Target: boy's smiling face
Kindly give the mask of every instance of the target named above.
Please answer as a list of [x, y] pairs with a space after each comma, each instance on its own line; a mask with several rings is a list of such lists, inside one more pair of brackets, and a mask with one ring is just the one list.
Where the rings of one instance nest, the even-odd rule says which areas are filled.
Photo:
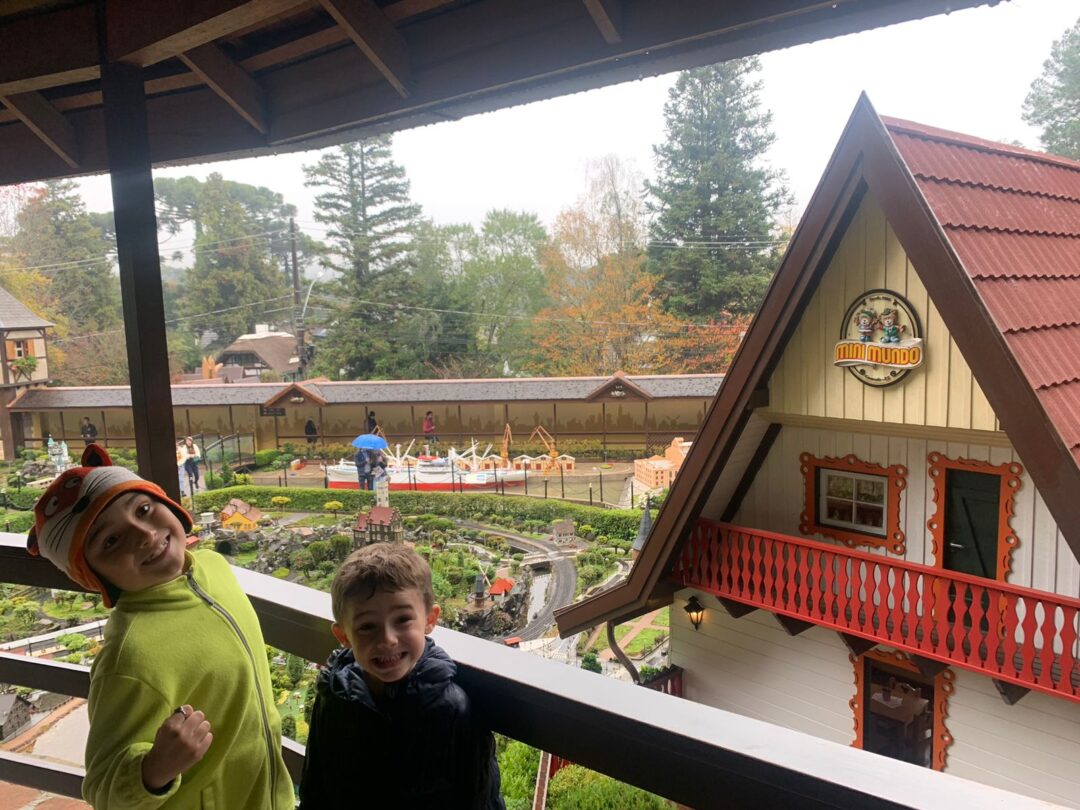
[[394, 591], [378, 590], [368, 598], [351, 598], [342, 624], [334, 623], [332, 630], [339, 642], [351, 648], [369, 686], [376, 695], [381, 694], [383, 684], [396, 682], [406, 677], [420, 659], [425, 647], [425, 637], [433, 631], [441, 609], [436, 603], [429, 611], [425, 605], [423, 595], [419, 589], [408, 588]]
[[88, 532], [84, 550], [86, 561], [98, 576], [123, 591], [140, 591], [174, 579], [183, 572], [185, 561], [186, 533], [179, 519], [170, 507], [143, 492], [129, 492], [119, 496], [102, 511]]

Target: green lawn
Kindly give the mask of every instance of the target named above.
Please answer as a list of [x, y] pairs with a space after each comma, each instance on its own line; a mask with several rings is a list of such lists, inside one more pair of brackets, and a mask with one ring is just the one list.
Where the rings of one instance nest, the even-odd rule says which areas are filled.
[[665, 630], [654, 628], [646, 628], [633, 638], [625, 650], [628, 655], [635, 656], [653, 648], [659, 643], [661, 639], [667, 635]]
[[292, 527], [315, 527], [336, 526], [341, 518], [339, 513], [338, 517], [328, 514], [311, 515], [289, 524]]
[[87, 622], [107, 616], [109, 611], [102, 606], [99, 600], [91, 599], [80, 599], [73, 602], [66, 602], [58, 603], [52, 600], [46, 601], [42, 606], [42, 611], [51, 618], [60, 621], [69, 621], [75, 619], [80, 621]]
[[654, 617], [651, 623], [652, 626], [669, 627], [669, 608], [665, 607]]

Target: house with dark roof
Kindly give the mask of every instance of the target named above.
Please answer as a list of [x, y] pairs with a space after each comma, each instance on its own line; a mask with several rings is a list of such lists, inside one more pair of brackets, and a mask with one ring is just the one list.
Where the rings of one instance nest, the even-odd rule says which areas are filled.
[[[0, 286], [0, 406], [0, 438], [7, 458], [12, 458], [16, 448], [22, 445], [24, 438], [22, 419], [13, 419], [7, 407], [20, 393], [31, 388], [44, 386], [49, 380], [47, 349], [47, 332], [54, 324], [37, 316], [5, 289]], [[73, 431], [78, 434], [78, 425], [73, 425]]]
[[0, 741], [6, 740], [14, 736], [31, 721], [31, 705], [26, 699], [13, 693], [0, 694]]
[[563, 636], [671, 604], [671, 662], [682, 668], [683, 697], [816, 736], [1073, 807], [1080, 792], [1080, 605], [1080, 163], [878, 115], [864, 96], [858, 103], [749, 331], [626, 580], [556, 614]]
[[273, 331], [266, 324], [256, 324], [254, 333], [242, 335], [218, 354], [217, 362], [222, 364], [221, 374], [231, 379], [252, 380], [258, 381], [263, 372], [273, 372], [286, 381], [296, 380], [300, 368], [296, 337], [289, 332]]

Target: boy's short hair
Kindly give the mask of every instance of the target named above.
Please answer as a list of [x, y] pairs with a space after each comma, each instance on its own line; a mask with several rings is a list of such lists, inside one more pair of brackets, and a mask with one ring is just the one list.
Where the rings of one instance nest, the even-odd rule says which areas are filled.
[[340, 624], [347, 619], [347, 603], [355, 598], [369, 599], [379, 590], [394, 592], [409, 589], [418, 589], [423, 597], [426, 610], [430, 611], [435, 602], [430, 568], [426, 560], [410, 547], [387, 543], [374, 543], [351, 553], [341, 565], [331, 585], [332, 610], [335, 621]]

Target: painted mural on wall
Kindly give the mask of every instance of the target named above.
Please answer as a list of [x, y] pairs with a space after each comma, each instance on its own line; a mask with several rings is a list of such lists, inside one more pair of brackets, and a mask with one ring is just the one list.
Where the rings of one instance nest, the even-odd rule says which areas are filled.
[[870, 386], [883, 387], [897, 383], [924, 362], [923, 332], [918, 317], [908, 300], [890, 290], [872, 290], [851, 303], [846, 312], [841, 326], [840, 337], [834, 348], [834, 365], [847, 368], [857, 379]]

